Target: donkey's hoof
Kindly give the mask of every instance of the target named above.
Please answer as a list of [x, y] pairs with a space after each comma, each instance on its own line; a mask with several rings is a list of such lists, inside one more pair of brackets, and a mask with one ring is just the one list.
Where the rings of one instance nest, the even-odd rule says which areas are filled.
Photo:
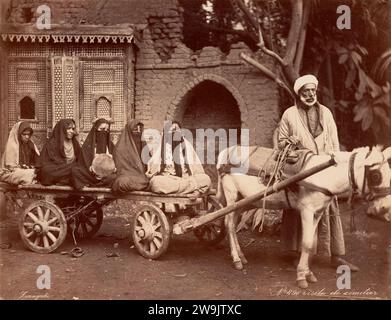
[[307, 282], [312, 283], [316, 283], [318, 280], [314, 274], [312, 273], [314, 272], [310, 272], [310, 273], [306, 275], [306, 278]]
[[243, 269], [243, 265], [241, 261], [234, 261], [233, 264], [235, 269], [237, 270], [241, 270]]
[[242, 264], [247, 264], [248, 263], [247, 259], [243, 256], [242, 258], [241, 256], [241, 260]]
[[304, 289], [308, 288], [308, 284], [307, 280], [303, 279], [299, 280], [297, 280], [297, 284], [299, 288]]

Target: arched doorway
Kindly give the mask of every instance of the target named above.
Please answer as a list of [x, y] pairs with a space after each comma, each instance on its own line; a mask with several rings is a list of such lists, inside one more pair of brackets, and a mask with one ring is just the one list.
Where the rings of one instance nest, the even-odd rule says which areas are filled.
[[[205, 80], [200, 83], [190, 90], [187, 93], [182, 99], [177, 107], [174, 120], [180, 121], [183, 127], [192, 131], [194, 138], [196, 129], [211, 129], [215, 132], [224, 130], [227, 138], [235, 132], [237, 134], [236, 138], [238, 143], [240, 143], [241, 114], [236, 100], [228, 89], [226, 89], [223, 85], [210, 80]], [[219, 135], [213, 141], [205, 138], [204, 143], [205, 148], [215, 148], [214, 159], [217, 160], [220, 144]], [[214, 184], [217, 182], [217, 173], [215, 169], [215, 163], [211, 164], [204, 164], [205, 171], [209, 174]], [[207, 158], [207, 154], [205, 153], [204, 161], [206, 162]], [[193, 143], [196, 148], [196, 140]], [[232, 129], [236, 131], [228, 131]]]

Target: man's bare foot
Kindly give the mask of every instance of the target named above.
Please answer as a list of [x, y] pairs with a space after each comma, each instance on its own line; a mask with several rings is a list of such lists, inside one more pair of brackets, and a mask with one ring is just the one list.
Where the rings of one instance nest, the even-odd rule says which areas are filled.
[[355, 265], [342, 258], [339, 256], [332, 256], [330, 260], [330, 263], [333, 268], [336, 268], [341, 265], [347, 265], [353, 273], [354, 272], [358, 272], [360, 269]]

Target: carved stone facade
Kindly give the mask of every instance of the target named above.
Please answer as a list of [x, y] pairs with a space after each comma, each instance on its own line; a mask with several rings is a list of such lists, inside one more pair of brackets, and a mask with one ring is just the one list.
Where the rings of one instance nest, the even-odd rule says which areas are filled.
[[[115, 139], [126, 123], [129, 103], [134, 93], [132, 82], [129, 88], [129, 75], [133, 79], [134, 65], [127, 62], [128, 56], [133, 57], [133, 42], [115, 44], [111, 42], [107, 44], [92, 43], [84, 44], [78, 44], [73, 42], [57, 43], [51, 42], [39, 44], [28, 41], [14, 42], [7, 38], [8, 70], [8, 108], [8, 128], [11, 128], [16, 121], [23, 120], [31, 121], [36, 132], [34, 136], [40, 146], [58, 120], [62, 118], [74, 118], [82, 140], [90, 129], [93, 120], [99, 116], [107, 116], [112, 118], [114, 122], [112, 127]], [[27, 99], [31, 100], [30, 106], [33, 110], [28, 118], [21, 117], [28, 112], [21, 112], [23, 108], [22, 102]]]

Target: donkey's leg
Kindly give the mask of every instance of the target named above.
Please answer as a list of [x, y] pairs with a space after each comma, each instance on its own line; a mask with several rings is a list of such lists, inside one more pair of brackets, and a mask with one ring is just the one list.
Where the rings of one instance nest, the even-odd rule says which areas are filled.
[[[242, 263], [243, 264], [247, 264], [248, 262], [244, 254], [241, 249], [240, 243], [239, 243], [236, 231], [237, 222], [236, 220], [238, 219], [234, 219], [234, 229], [235, 227], [234, 239], [238, 253], [239, 256]], [[233, 218], [237, 218], [238, 217], [237, 215]], [[240, 215], [240, 212], [236, 213]]]
[[[234, 221], [234, 217], [235, 213], [233, 212], [232, 212], [225, 217], [225, 226], [227, 230], [230, 247], [232, 260], [233, 262], [234, 268], [238, 270], [242, 270], [243, 268], [243, 264], [240, 255], [239, 256], [238, 244], [236, 236], [236, 230]], [[228, 201], [227, 200], [227, 205], [229, 205]]]
[[297, 283], [300, 288], [307, 288], [308, 286], [307, 277], [310, 273], [309, 264], [309, 257], [313, 247], [314, 235], [315, 232], [314, 227], [314, 220], [313, 211], [307, 208], [300, 210], [301, 219], [302, 223], [302, 240], [300, 260], [297, 269]]
[[[319, 222], [323, 214], [323, 210], [320, 210], [315, 213], [313, 221], [313, 233], [314, 231], [313, 239], [312, 250], [317, 247], [317, 231]], [[308, 273], [307, 271], [306, 278], [307, 282], [311, 283], [315, 283], [318, 281], [317, 278], [309, 266]]]
[[[265, 188], [265, 186], [260, 184], [259, 181], [258, 177], [252, 176], [243, 175], [239, 176], [235, 176], [236, 181], [237, 183], [236, 185], [238, 189], [238, 192], [245, 198], [253, 195], [259, 192], [261, 192], [261, 190]], [[235, 240], [237, 244], [237, 247], [239, 255], [243, 264], [247, 264], [247, 260], [244, 254], [241, 249], [237, 236], [237, 234], [235, 234]], [[256, 209], [250, 209], [253, 210], [258, 210]]]
[[[235, 269], [239, 270], [243, 269], [243, 265], [238, 252], [235, 223], [234, 224], [234, 219], [235, 211], [226, 215], [225, 220], [225, 225], [228, 235], [229, 243], [230, 245], [231, 255]], [[228, 206], [234, 203], [238, 196], [238, 192], [236, 188], [235, 184], [231, 176], [225, 175], [221, 181], [227, 205]]]

